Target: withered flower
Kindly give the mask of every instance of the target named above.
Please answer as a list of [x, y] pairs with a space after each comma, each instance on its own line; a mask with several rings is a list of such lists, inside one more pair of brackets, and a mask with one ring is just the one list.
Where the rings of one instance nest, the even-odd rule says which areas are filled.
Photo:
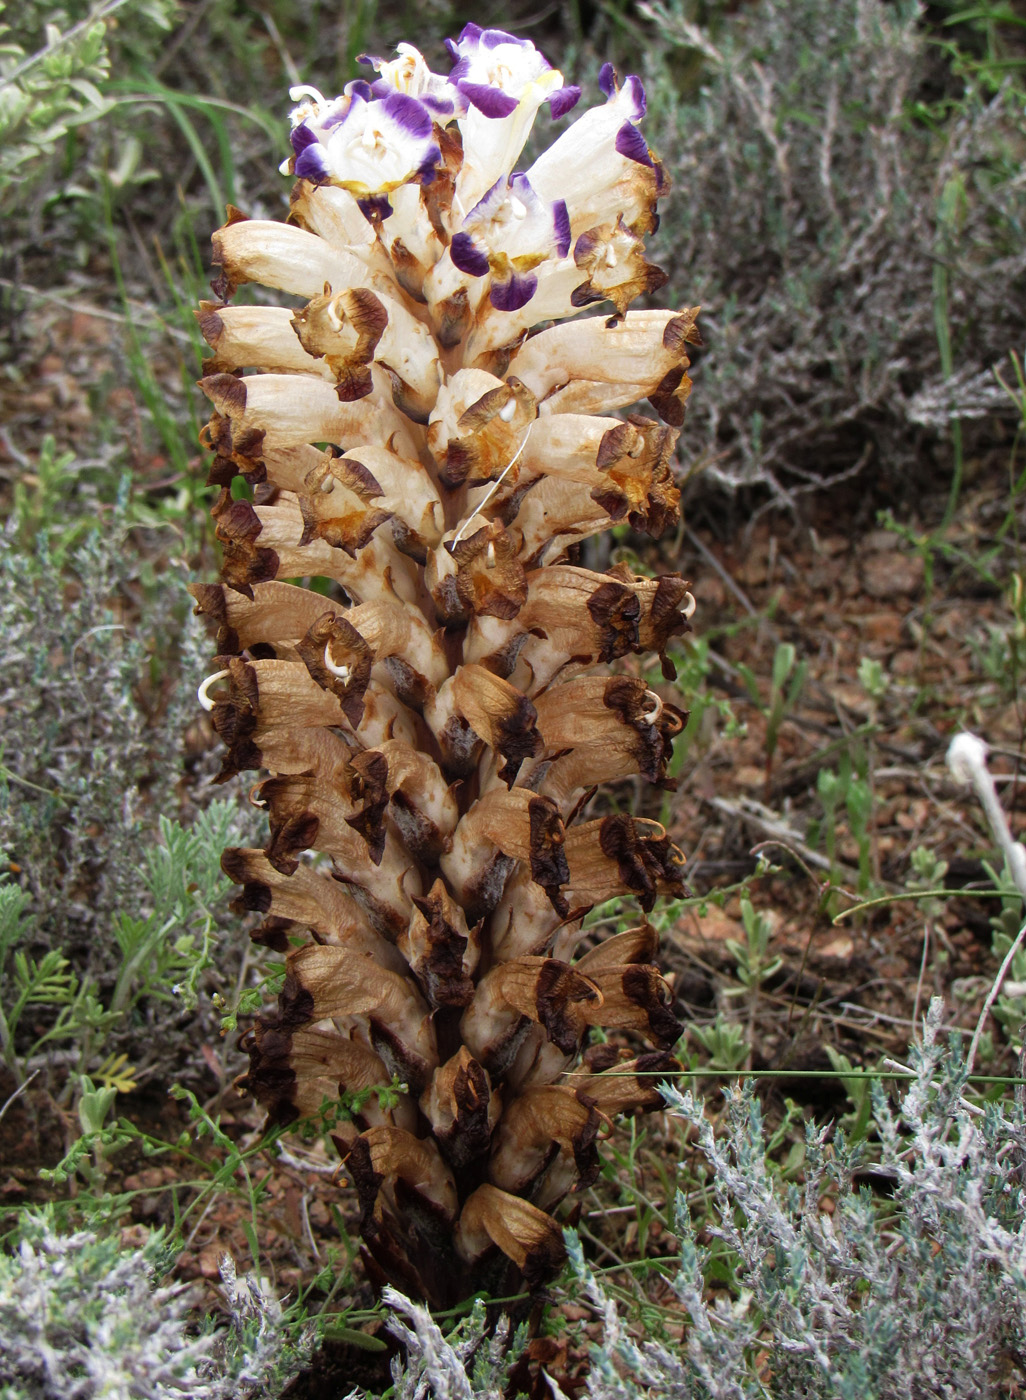
[[[576, 546], [619, 521], [657, 537], [680, 518], [672, 456], [689, 389], [687, 347], [698, 342], [695, 310], [629, 309], [666, 281], [644, 256], [664, 173], [639, 131], [646, 104], [640, 80], [601, 70], [602, 103], [577, 118], [526, 171], [516, 167], [541, 107], [560, 117], [580, 96], [527, 40], [470, 24], [450, 47], [453, 71], [436, 75], [410, 44], [332, 101], [310, 88], [293, 89], [291, 214], [286, 224], [247, 219], [234, 209], [213, 242], [220, 273], [197, 316], [212, 353], [202, 385], [214, 409], [203, 439], [212, 450], [222, 580], [193, 590], [216, 635], [217, 658], [199, 696], [226, 748], [221, 776], [260, 770], [254, 797], [269, 813], [267, 849], [225, 851], [223, 869], [241, 889], [235, 907], [262, 916], [253, 937], [286, 956], [284, 992], [243, 1038], [252, 1066], [241, 1082], [283, 1124], [348, 1101], [361, 1107], [336, 1117], [335, 1138], [360, 1201], [367, 1262], [374, 1276], [446, 1306], [479, 1289], [540, 1285], [562, 1261], [559, 1201], [592, 1180], [614, 1116], [653, 1108], [680, 1029], [647, 923], [577, 954], [587, 911], [613, 896], [633, 896], [646, 912], [661, 894], [682, 894], [684, 858], [658, 823], [626, 814], [579, 818], [595, 786], [627, 777], [669, 787], [668, 760], [687, 715], [622, 658], [665, 655], [671, 639], [686, 631], [694, 602], [680, 577], [638, 578], [623, 564], [600, 574], [578, 566]], [[289, 295], [289, 307], [229, 305], [235, 288], [252, 281]], [[613, 1028], [629, 1049], [582, 1054], [591, 1027]], [[332, 583], [327, 595], [303, 585], [315, 576]], [[391, 1098], [363, 1092], [398, 1081]], [[658, 417], [629, 411], [646, 398]]]

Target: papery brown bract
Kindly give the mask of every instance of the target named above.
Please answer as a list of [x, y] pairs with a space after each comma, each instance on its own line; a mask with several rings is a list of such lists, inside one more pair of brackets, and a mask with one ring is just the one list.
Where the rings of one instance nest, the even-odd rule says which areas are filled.
[[[218, 300], [202, 303], [198, 325], [213, 351], [201, 387], [215, 410], [204, 436], [212, 451], [223, 581], [192, 590], [216, 634], [217, 671], [201, 692], [226, 751], [221, 776], [262, 769], [254, 796], [269, 812], [267, 849], [225, 851], [223, 869], [241, 889], [235, 908], [262, 916], [253, 938], [285, 955], [285, 990], [243, 1039], [252, 1065], [241, 1081], [280, 1123], [324, 1113], [361, 1204], [361, 1231], [372, 1276], [446, 1306], [479, 1289], [541, 1285], [563, 1261], [558, 1203], [591, 1181], [613, 1116], [656, 1106], [656, 1079], [678, 1067], [669, 1052], [681, 1031], [647, 923], [576, 955], [586, 912], [614, 896], [634, 895], [646, 912], [661, 894], [682, 895], [684, 857], [657, 822], [623, 814], [580, 820], [582, 802], [598, 784], [629, 777], [666, 787], [673, 741], [688, 718], [627, 659], [660, 656], [687, 629], [693, 601], [680, 577], [638, 578], [624, 564], [597, 574], [567, 561], [573, 545], [620, 522], [658, 537], [680, 518], [672, 456], [689, 388], [687, 346], [697, 343], [694, 311], [629, 310], [666, 280], [643, 256], [663, 175], [640, 138], [618, 138], [605, 184], [552, 216], [558, 233], [536, 256], [495, 254], [484, 272], [462, 272], [448, 252], [464, 216], [457, 192], [475, 187], [502, 142], [471, 164], [462, 144], [496, 134], [459, 106], [453, 127], [434, 126], [439, 168], [367, 204], [337, 185], [298, 180], [287, 225], [232, 215], [214, 238]], [[580, 1056], [592, 1026], [641, 1042], [634, 1058], [581, 1070]], [[255, 281], [304, 302], [291, 308], [228, 305], [236, 286]], [[644, 107], [632, 78], [607, 105], [633, 133]], [[646, 397], [661, 418], [611, 416]], [[608, 115], [588, 118], [614, 152]], [[558, 162], [540, 160], [538, 180], [558, 181]], [[579, 309], [606, 301], [613, 312], [578, 318]], [[303, 586], [314, 575], [332, 581], [328, 595]], [[521, 135], [504, 135], [514, 161]], [[498, 121], [528, 120], [519, 107]], [[252, 489], [232, 495], [237, 475]]]

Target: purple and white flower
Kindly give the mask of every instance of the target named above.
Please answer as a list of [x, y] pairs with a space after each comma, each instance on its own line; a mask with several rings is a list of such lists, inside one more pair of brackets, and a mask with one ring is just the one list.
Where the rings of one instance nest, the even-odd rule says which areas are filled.
[[570, 227], [566, 207], [561, 199], [548, 204], [540, 200], [524, 174], [515, 174], [497, 181], [465, 219], [461, 229], [452, 240], [450, 252], [454, 265], [467, 275], [477, 277], [491, 273], [490, 301], [495, 308], [508, 311], [520, 310], [533, 296], [538, 281], [532, 270], [549, 258], [566, 258], [570, 244]]
[[[290, 88], [290, 97], [296, 104], [290, 115], [292, 128], [290, 138], [295, 162], [310, 146], [322, 146], [332, 128], [343, 120], [351, 104], [350, 83], [345, 93], [333, 99], [328, 99], [317, 89], [309, 85], [298, 85]], [[292, 168], [292, 160], [285, 160], [279, 166], [281, 173], [288, 174]], [[304, 165], [308, 166], [316, 157], [308, 157]], [[300, 178], [314, 178], [297, 171]]]
[[457, 41], [447, 40], [448, 49], [456, 61], [448, 80], [469, 106], [459, 121], [464, 150], [464, 162], [457, 185], [457, 212], [475, 205], [500, 177], [511, 173], [525, 144], [540, 106], [548, 100], [553, 115], [561, 115], [572, 108], [580, 96], [580, 88], [564, 85], [562, 74], [551, 66], [532, 43], [496, 29], [484, 29], [468, 23]]
[[407, 182], [430, 180], [441, 155], [434, 139], [431, 113], [423, 103], [403, 92], [376, 99], [367, 84], [358, 82], [347, 85], [347, 92], [333, 103], [315, 101], [311, 111], [302, 106], [293, 114], [295, 123], [291, 137], [295, 157], [294, 174], [299, 178], [338, 185], [363, 199], [384, 195]]
[[486, 116], [495, 119], [509, 117], [533, 88], [539, 85], [546, 90], [537, 103], [548, 100], [552, 114], [556, 118], [571, 109], [580, 97], [580, 87], [563, 85], [562, 75], [555, 70], [529, 40], [520, 39], [499, 29], [482, 29], [475, 24], [467, 23], [458, 40], [447, 40], [446, 44], [456, 63], [447, 80], [456, 87], [467, 101]]
[[611, 64], [603, 65], [598, 82], [608, 101], [602, 106], [590, 109], [577, 119], [535, 162], [527, 173], [532, 185], [542, 199], [564, 198], [568, 206], [575, 235], [599, 223], [614, 222], [622, 212], [625, 222], [632, 223], [640, 210], [652, 201], [652, 187], [658, 183], [656, 164], [638, 127], [646, 111], [645, 91], [640, 79], [631, 75], [619, 86]]
[[390, 60], [371, 55], [360, 55], [358, 61], [371, 65], [379, 75], [370, 85], [374, 97], [384, 98], [394, 93], [404, 93], [420, 101], [430, 112], [434, 120], [443, 126], [466, 111], [467, 101], [446, 76], [434, 73], [428, 66], [420, 52], [411, 44], [400, 42], [397, 46], [397, 58]]

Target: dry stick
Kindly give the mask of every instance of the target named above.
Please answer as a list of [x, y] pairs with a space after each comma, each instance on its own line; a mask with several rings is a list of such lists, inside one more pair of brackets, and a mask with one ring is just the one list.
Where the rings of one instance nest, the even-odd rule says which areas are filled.
[[341, 1164], [323, 1163], [298, 1157], [283, 1146], [279, 1140], [277, 1144], [277, 1160], [289, 1167], [304, 1172], [324, 1176], [335, 1177], [339, 1175]]
[[930, 943], [930, 922], [928, 918], [924, 924], [923, 944], [912, 1017], [913, 1037], [915, 1036], [919, 1018], [919, 1011]]
[[685, 535], [689, 542], [694, 546], [701, 556], [714, 570], [729, 590], [742, 605], [749, 615], [756, 616], [756, 610], [746, 595], [720, 561], [696, 534], [690, 529], [685, 529]]
[[735, 802], [716, 797], [707, 799], [708, 805], [721, 812], [750, 824], [777, 844], [799, 854], [804, 862], [815, 868], [829, 870], [830, 862], [818, 852], [812, 850], [790, 826], [768, 807], [752, 798], [742, 798]]
[[991, 1009], [998, 995], [1008, 968], [1026, 936], [1026, 924], [1023, 924], [1004, 958], [994, 982], [986, 998], [970, 1044], [967, 1062], [967, 1067], [971, 1072], [978, 1043]]
[[18, 1098], [22, 1094], [28, 1089], [34, 1079], [42, 1072], [38, 1069], [31, 1073], [10, 1095], [0, 1108], [0, 1118], [1, 1120], [9, 1109]]
[[[982, 806], [992, 832], [1004, 856], [1010, 874], [1016, 888], [1026, 904], [1026, 848], [1013, 837], [1003, 808], [997, 795], [995, 784], [987, 766], [987, 745], [976, 736], [964, 731], [952, 740], [947, 757], [949, 767], [956, 780], [972, 786]], [[1026, 937], [1026, 923], [1020, 929], [1006, 955], [985, 1001], [970, 1044], [967, 1059], [967, 1072], [971, 1072], [980, 1038], [993, 1005], [996, 1000], [1011, 962]]]
[[[910, 1076], [914, 1079], [920, 1078], [916, 1072], [899, 1060], [889, 1057], [884, 1057], [883, 1062], [884, 1066]], [[964, 1110], [974, 1116], [983, 1116], [986, 1111], [963, 1097], [959, 1097], [958, 1103]]]

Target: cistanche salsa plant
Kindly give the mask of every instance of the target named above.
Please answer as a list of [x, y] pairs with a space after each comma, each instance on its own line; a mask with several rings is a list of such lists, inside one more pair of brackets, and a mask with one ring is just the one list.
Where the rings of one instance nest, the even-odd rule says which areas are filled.
[[[575, 119], [525, 171], [516, 168], [541, 106], [560, 118], [580, 96], [528, 41], [471, 24], [449, 46], [455, 66], [442, 77], [408, 44], [333, 101], [310, 88], [293, 89], [291, 211], [286, 223], [245, 218], [234, 209], [213, 240], [220, 272], [199, 323], [214, 353], [201, 386], [214, 407], [208, 428], [223, 582], [193, 589], [217, 633], [218, 658], [199, 695], [227, 749], [222, 774], [264, 769], [253, 798], [268, 809], [267, 849], [227, 849], [222, 866], [242, 889], [237, 908], [265, 916], [254, 937], [287, 956], [283, 993], [244, 1037], [252, 1065], [242, 1082], [279, 1122], [326, 1114], [362, 1207], [361, 1231], [371, 1273], [437, 1305], [540, 1283], [563, 1261], [563, 1237], [552, 1211], [598, 1172], [597, 1146], [616, 1115], [654, 1106], [680, 1030], [647, 921], [586, 949], [581, 920], [600, 901], [632, 894], [646, 913], [660, 894], [683, 895], [683, 856], [657, 822], [619, 812], [585, 819], [596, 785], [635, 776], [666, 788], [668, 759], [687, 715], [651, 686], [635, 657], [659, 656], [669, 683], [668, 642], [686, 631], [694, 603], [681, 576], [637, 577], [622, 563], [600, 574], [577, 563], [581, 541], [620, 522], [657, 537], [679, 518], [672, 456], [687, 397], [697, 310], [627, 310], [666, 279], [644, 256], [665, 177], [639, 130], [646, 103], [640, 80], [601, 70], [602, 103]], [[293, 306], [229, 304], [244, 282], [279, 290]], [[600, 1042], [581, 1052], [593, 1026], [640, 1037], [636, 1055]], [[647, 398], [662, 422], [623, 410]]]

